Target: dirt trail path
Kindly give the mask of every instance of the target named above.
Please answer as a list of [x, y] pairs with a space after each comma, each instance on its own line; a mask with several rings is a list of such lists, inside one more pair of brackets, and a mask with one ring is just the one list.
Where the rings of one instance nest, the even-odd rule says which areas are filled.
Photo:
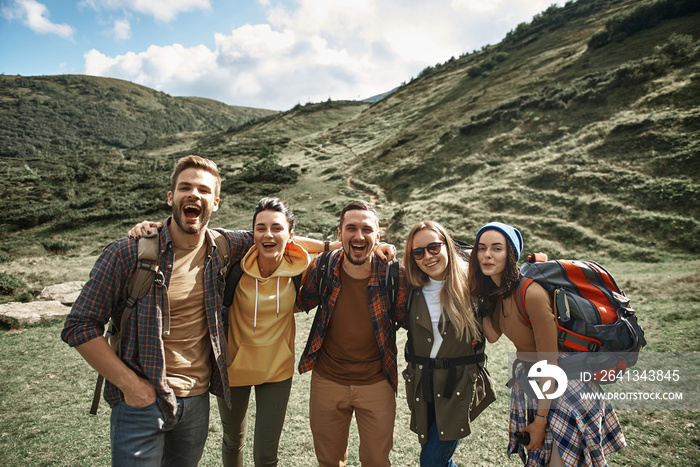
[[[343, 168], [342, 172], [346, 179], [346, 186], [351, 189], [359, 191], [369, 196], [371, 203], [376, 206], [379, 201], [379, 197], [374, 193], [365, 190], [353, 184], [351, 175], [348, 173], [350, 165], [348, 162], [343, 162]], [[315, 152], [323, 155], [332, 157], [332, 154], [312, 147], [304, 145], [293, 139], [289, 142], [303, 149]], [[357, 157], [352, 148], [344, 144], [335, 142], [329, 139], [326, 139], [327, 142], [341, 147], [351, 154], [353, 160]]]
[[[349, 173], [350, 165], [351, 165], [349, 161], [344, 161], [342, 172], [346, 179], [346, 186], [349, 188], [363, 193], [369, 197], [371, 204], [378, 208], [380, 198], [377, 194], [361, 188], [352, 183], [352, 177]], [[293, 139], [289, 142], [303, 149], [327, 156], [332, 157], [333, 155], [329, 153], [312, 147], [306, 146]], [[391, 218], [379, 218], [379, 227], [383, 237], [385, 236], [387, 231], [391, 224]], [[350, 146], [330, 140], [326, 138], [325, 141], [341, 147], [349, 153], [352, 157], [352, 159], [356, 159], [358, 157]]]

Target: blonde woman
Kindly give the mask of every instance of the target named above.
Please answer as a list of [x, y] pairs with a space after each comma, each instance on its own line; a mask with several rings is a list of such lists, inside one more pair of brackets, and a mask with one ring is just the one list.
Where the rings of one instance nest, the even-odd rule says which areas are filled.
[[407, 367], [403, 373], [411, 416], [410, 429], [417, 433], [421, 444], [420, 465], [425, 466], [455, 466], [452, 457], [461, 439], [471, 433], [471, 423], [495, 398], [490, 376], [485, 365], [486, 360], [481, 330], [467, 290], [467, 263], [444, 227], [435, 222], [427, 221], [416, 224], [408, 235], [403, 261], [409, 286], [408, 339], [406, 346]]

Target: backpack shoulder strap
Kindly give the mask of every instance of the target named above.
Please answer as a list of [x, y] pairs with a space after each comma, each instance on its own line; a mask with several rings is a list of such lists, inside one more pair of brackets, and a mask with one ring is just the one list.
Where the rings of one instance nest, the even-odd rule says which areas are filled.
[[528, 325], [532, 325], [528, 315], [526, 311], [525, 302], [525, 297], [527, 290], [532, 283], [535, 282], [533, 278], [523, 278], [517, 287], [515, 292], [516, 296], [516, 306], [519, 312]]
[[395, 330], [399, 327], [395, 312], [396, 301], [398, 294], [398, 289], [399, 263], [395, 258], [386, 264], [384, 287], [384, 290], [387, 294], [390, 305], [388, 312], [393, 326]]
[[228, 270], [231, 266], [231, 260], [228, 242], [224, 235], [217, 231], [212, 229], [208, 230], [212, 233], [216, 246], [216, 250], [220, 260], [221, 268], [219, 273], [220, 277], [227, 277]]
[[318, 264], [317, 277], [317, 291], [319, 299], [319, 304], [323, 303], [330, 296], [331, 284], [329, 268], [330, 270], [330, 259], [332, 251], [329, 250], [322, 253]]
[[299, 274], [299, 275], [293, 277], [292, 280], [294, 284], [296, 292], [298, 293], [301, 287], [302, 277], [303, 274]]
[[243, 272], [239, 260], [231, 265], [226, 278], [226, 282], [223, 301], [222, 304], [223, 308], [227, 310], [232, 304], [235, 291], [236, 287], [242, 276]]
[[[224, 356], [227, 366], [231, 365], [232, 361], [228, 346], [229, 316], [229, 310], [234, 298], [236, 288], [243, 274], [239, 260], [231, 265], [223, 265], [221, 273], [225, 274], [225, 282], [224, 295], [222, 300], [221, 315], [225, 345], [223, 346]], [[224, 261], [228, 261], [228, 258]]]
[[[145, 235], [138, 240], [138, 245], [137, 262], [136, 267], [130, 278], [127, 291], [128, 297], [120, 320], [119, 327], [110, 335], [110, 343], [119, 357], [121, 354], [121, 333], [129, 319], [132, 311], [137, 301], [145, 296], [150, 288], [156, 275], [162, 275], [158, 265], [159, 251], [159, 233], [157, 229], [153, 229], [151, 235]], [[167, 329], [169, 330], [169, 312], [167, 317], [168, 321]], [[164, 330], [167, 326], [164, 322]], [[165, 311], [164, 309], [163, 314], [165, 319]], [[111, 325], [116, 325], [113, 321]], [[164, 305], [168, 302], [165, 300]]]

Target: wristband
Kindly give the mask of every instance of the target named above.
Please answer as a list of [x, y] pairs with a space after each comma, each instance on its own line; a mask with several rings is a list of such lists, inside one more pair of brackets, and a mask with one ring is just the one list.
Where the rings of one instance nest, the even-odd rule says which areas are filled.
[[330, 242], [331, 241], [324, 241], [324, 251], [328, 251], [329, 250]]
[[538, 414], [539, 413], [535, 413], [535, 416], [544, 418], [548, 418], [546, 416]]

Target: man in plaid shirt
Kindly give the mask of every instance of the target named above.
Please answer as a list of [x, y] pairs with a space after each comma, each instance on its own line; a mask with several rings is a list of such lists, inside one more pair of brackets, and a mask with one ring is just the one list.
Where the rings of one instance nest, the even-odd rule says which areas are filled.
[[[129, 280], [137, 261], [137, 240], [125, 238], [113, 242], [107, 246], [94, 266], [89, 279], [66, 320], [62, 339], [77, 350], [106, 380], [105, 397], [112, 408], [110, 428], [113, 465], [198, 465], [208, 433], [209, 391], [230, 401], [229, 383], [223, 347], [225, 343], [220, 311], [224, 282], [218, 277], [221, 265], [212, 234], [206, 229], [211, 214], [218, 209], [220, 178], [215, 162], [195, 156], [189, 156], [179, 160], [172, 175], [168, 203], [172, 208], [172, 217], [167, 219], [160, 233], [159, 274], [145, 297], [138, 301], [122, 332], [120, 360], [103, 336], [104, 326], [112, 316], [121, 317]], [[253, 243], [252, 233], [224, 231], [231, 258], [238, 261]], [[168, 286], [169, 308], [162, 294], [162, 286]]]
[[[347, 459], [348, 435], [353, 412], [357, 421], [360, 439], [359, 454], [362, 465], [389, 466], [389, 453], [393, 444], [393, 431], [396, 408], [395, 396], [397, 385], [396, 334], [389, 315], [390, 302], [386, 293], [384, 281], [386, 265], [373, 251], [379, 240], [379, 222], [377, 213], [373, 206], [363, 201], [355, 201], [345, 206], [340, 216], [339, 239], [342, 243], [342, 250], [333, 252], [329, 262], [328, 273], [332, 284], [328, 296], [320, 297], [318, 289], [319, 257], [312, 263], [298, 297], [300, 306], [307, 311], [318, 306], [308, 342], [299, 364], [300, 373], [312, 370], [310, 398], [310, 421], [316, 455], [320, 466], [344, 466]], [[399, 289], [395, 310], [399, 325], [405, 326], [407, 293], [405, 275], [402, 267], [399, 273]]]

